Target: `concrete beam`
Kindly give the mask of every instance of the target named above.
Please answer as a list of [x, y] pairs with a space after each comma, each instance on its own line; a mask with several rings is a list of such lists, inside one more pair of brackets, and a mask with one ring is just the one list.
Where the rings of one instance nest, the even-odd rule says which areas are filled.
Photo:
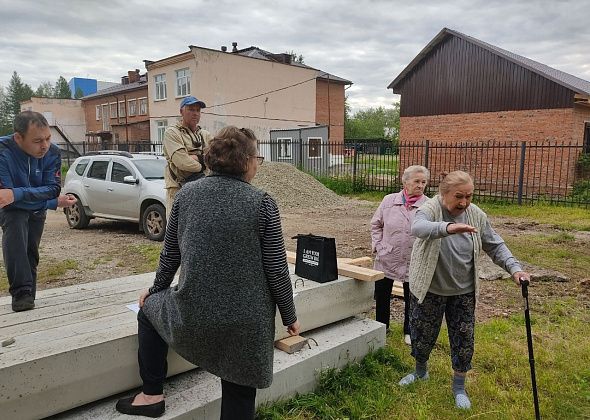
[[[14, 337], [15, 343], [0, 349], [0, 412], [8, 418], [30, 419], [44, 417], [136, 387], [141, 383], [137, 366], [137, 316], [125, 306], [136, 302], [140, 291], [150, 286], [154, 278], [154, 272], [128, 277], [41, 291], [38, 294], [35, 310], [17, 313], [10, 311], [10, 297], [0, 298], [0, 342]], [[373, 284], [340, 276], [336, 281], [320, 284], [308, 280], [302, 281], [292, 274], [292, 281], [297, 284], [294, 290], [296, 307], [303, 332], [369, 311], [372, 303]], [[172, 375], [195, 368], [171, 351], [169, 357], [169, 374]], [[277, 313], [276, 326], [276, 340], [288, 335]]]
[[[385, 326], [369, 319], [351, 318], [308, 332], [307, 337], [312, 337], [318, 342], [318, 346], [312, 344], [311, 348], [304, 347], [300, 352], [289, 354], [275, 349], [273, 385], [269, 388], [257, 392], [257, 405], [289, 398], [298, 393], [303, 394], [313, 391], [317, 385], [318, 373], [326, 368], [341, 368], [350, 362], [359, 361], [370, 352], [385, 346]], [[219, 419], [221, 403], [221, 389], [219, 378], [199, 369], [195, 369], [168, 379], [165, 385], [165, 392], [167, 409], [162, 419], [184, 419], [215, 420]], [[120, 395], [54, 416], [54, 420], [83, 420], [87, 419], [120, 420], [128, 417], [116, 413], [114, 406]]]

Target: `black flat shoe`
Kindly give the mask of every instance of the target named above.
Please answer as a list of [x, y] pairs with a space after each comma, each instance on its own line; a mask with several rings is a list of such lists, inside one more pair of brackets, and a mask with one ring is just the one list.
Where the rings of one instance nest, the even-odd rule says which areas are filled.
[[116, 405], [116, 410], [123, 414], [144, 416], [154, 418], [159, 417], [163, 415], [165, 411], [165, 400], [157, 403], [145, 405], [132, 405], [133, 402], [137, 394], [131, 397], [120, 399]]

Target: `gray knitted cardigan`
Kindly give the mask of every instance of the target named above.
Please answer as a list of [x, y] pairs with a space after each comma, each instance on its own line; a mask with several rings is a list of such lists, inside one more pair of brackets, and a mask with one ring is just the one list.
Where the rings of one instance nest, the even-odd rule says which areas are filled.
[[258, 223], [259, 209], [265, 193], [245, 182], [231, 177], [214, 176], [188, 184], [179, 191], [176, 200], [178, 208], [178, 242], [181, 253], [180, 279], [177, 287], [166, 289], [149, 296], [142, 309], [163, 339], [183, 358], [230, 382], [257, 388], [266, 388], [272, 383], [275, 306], [263, 269]]
[[[413, 246], [409, 270], [409, 280], [411, 293], [422, 303], [430, 287], [437, 264], [441, 245], [441, 239], [428, 239], [416, 238]], [[473, 250], [475, 294], [478, 295], [479, 289], [479, 258], [482, 248], [482, 241], [480, 235], [484, 230], [487, 219], [487, 215], [478, 207], [471, 203], [466, 210], [467, 223], [472, 226], [476, 227], [478, 232], [470, 234], [473, 240]], [[427, 212], [435, 222], [443, 222], [441, 203], [438, 194], [420, 206], [419, 211]]]

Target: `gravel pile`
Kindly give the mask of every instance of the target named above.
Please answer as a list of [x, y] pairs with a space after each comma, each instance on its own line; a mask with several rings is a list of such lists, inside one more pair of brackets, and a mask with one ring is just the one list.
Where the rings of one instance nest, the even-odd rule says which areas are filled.
[[345, 206], [351, 204], [349, 199], [339, 196], [319, 182], [311, 176], [299, 170], [292, 165], [284, 163], [272, 162], [265, 162], [259, 169], [255, 178], [253, 179], [252, 184], [268, 193], [275, 199], [281, 210], [304, 208], [320, 208]]

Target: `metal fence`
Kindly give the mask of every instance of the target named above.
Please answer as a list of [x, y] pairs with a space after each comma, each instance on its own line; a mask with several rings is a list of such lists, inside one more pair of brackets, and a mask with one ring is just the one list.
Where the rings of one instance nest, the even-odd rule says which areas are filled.
[[[502, 142], [496, 141], [450, 142], [424, 141], [393, 144], [389, 141], [372, 139], [349, 139], [339, 144], [329, 143], [324, 140], [304, 141], [283, 139], [279, 142], [259, 142], [260, 153], [269, 161], [289, 163], [321, 179], [348, 185], [355, 191], [377, 191], [392, 192], [401, 189], [401, 175], [407, 166], [418, 164], [426, 166], [431, 173], [427, 194], [434, 194], [444, 174], [456, 170], [464, 170], [473, 176], [478, 199], [493, 199], [522, 204], [539, 201], [553, 203], [590, 205], [590, 154], [584, 153], [580, 145], [549, 142]], [[62, 149], [62, 160], [68, 165], [78, 156], [90, 151], [108, 149], [148, 153], [162, 153], [162, 145], [147, 142], [131, 143], [84, 143], [59, 144]]]

